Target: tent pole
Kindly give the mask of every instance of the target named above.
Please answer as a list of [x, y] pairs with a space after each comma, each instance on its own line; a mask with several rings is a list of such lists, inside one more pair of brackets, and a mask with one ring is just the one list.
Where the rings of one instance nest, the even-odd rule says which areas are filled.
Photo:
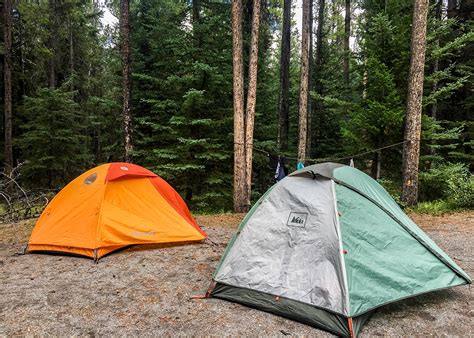
[[350, 337], [352, 338], [354, 337], [353, 328], [353, 322], [351, 317], [349, 317], [348, 320], [349, 329]]

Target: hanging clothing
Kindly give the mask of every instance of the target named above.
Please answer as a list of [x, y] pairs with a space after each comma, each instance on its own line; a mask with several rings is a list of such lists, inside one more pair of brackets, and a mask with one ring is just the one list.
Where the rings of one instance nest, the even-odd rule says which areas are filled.
[[304, 168], [304, 164], [302, 162], [298, 162], [297, 165], [297, 170], [303, 169]]
[[281, 180], [288, 175], [288, 171], [285, 165], [284, 161], [284, 157], [277, 155], [272, 155], [270, 154], [269, 156], [271, 168], [275, 170], [274, 173], [274, 178], [276, 182], [280, 181]]
[[352, 157], [350, 160], [350, 167], [354, 167], [354, 162]]

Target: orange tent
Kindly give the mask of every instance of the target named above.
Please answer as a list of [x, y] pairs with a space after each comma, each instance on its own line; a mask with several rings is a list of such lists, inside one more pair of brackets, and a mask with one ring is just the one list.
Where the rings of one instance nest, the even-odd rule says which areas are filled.
[[109, 163], [94, 168], [77, 177], [58, 193], [42, 213], [34, 228], [28, 244], [28, 251], [54, 251], [72, 253], [97, 259], [111, 252], [132, 244], [143, 244], [200, 241], [208, 236], [201, 230], [191, 215], [185, 203], [177, 192], [164, 180], [150, 171], [137, 165], [126, 163]]

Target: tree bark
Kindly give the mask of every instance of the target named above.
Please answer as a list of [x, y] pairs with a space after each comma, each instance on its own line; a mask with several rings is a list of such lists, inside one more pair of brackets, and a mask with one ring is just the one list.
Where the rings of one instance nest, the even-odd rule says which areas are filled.
[[416, 0], [414, 5], [411, 42], [411, 56], [408, 83], [407, 110], [405, 132], [405, 138], [408, 142], [404, 144], [403, 155], [403, 182], [401, 199], [405, 204], [410, 206], [417, 203], [418, 193], [418, 172], [420, 148], [421, 121], [422, 109], [422, 101], [424, 73], [427, 15], [428, 9], [428, 0]]
[[48, 72], [49, 88], [56, 88], [56, 73], [55, 69], [56, 49], [56, 31], [57, 27], [56, 23], [56, 5], [55, 0], [49, 0], [49, 14], [50, 24], [49, 31], [50, 29], [49, 35], [50, 34], [48, 41], [48, 49], [50, 50], [51, 54], [48, 60]]
[[349, 44], [350, 40], [350, 21], [351, 11], [350, 0], [345, 0], [345, 21], [344, 32], [345, 30], [344, 39], [344, 48], [343, 69], [343, 73], [345, 85], [347, 90], [351, 89], [350, 88], [350, 78], [349, 74], [350, 58], [350, 48]]
[[130, 67], [130, 35], [129, 12], [129, 0], [120, 0], [120, 26], [121, 46], [122, 68], [122, 96], [123, 102], [122, 109], [124, 132], [124, 156], [125, 162], [131, 162], [132, 158], [133, 144], [133, 137], [132, 120], [130, 96], [131, 96]]
[[245, 144], [244, 95], [243, 68], [243, 52], [242, 29], [242, 4], [241, 0], [234, 0], [232, 3], [232, 22], [233, 44], [233, 93], [234, 115], [234, 172], [233, 183], [234, 187], [233, 196], [234, 212], [246, 212], [245, 199], [246, 190], [245, 185]]
[[24, 24], [22, 20], [21, 13], [18, 12], [18, 35], [19, 41], [18, 46], [20, 55], [21, 73], [20, 86], [21, 90], [20, 93], [20, 97], [27, 95], [26, 88], [25, 62], [24, 43], [24, 35], [23, 30], [24, 30], [23, 26]]
[[[443, 0], [436, 0], [435, 18], [438, 22], [441, 19], [442, 3]], [[435, 102], [431, 105], [430, 114], [433, 119], [437, 119], [437, 102]], [[435, 58], [433, 62], [432, 68], [432, 72], [435, 73], [439, 70], [439, 59]], [[438, 82], [435, 80], [432, 85], [432, 92], [436, 92], [438, 88]], [[438, 37], [435, 42], [435, 46], [438, 47], [440, 42], [439, 37]]]
[[324, 23], [325, 0], [319, 0], [318, 9], [318, 22], [316, 36], [317, 39], [316, 44], [315, 67], [316, 76], [315, 83], [315, 88], [317, 93], [321, 95], [322, 93], [322, 87], [321, 83], [318, 79], [321, 73], [322, 61], [323, 57], [322, 53], [323, 49], [323, 45], [324, 31], [323, 33]]
[[245, 162], [246, 166], [245, 170], [246, 178], [246, 204], [247, 208], [250, 208], [251, 202], [251, 189], [252, 173], [253, 151], [253, 139], [255, 116], [256, 97], [257, 87], [258, 50], [259, 33], [261, 0], [253, 0], [253, 7], [251, 41], [249, 63], [249, 80], [247, 93], [245, 131]]
[[5, 166], [4, 170], [5, 174], [9, 175], [13, 168], [12, 134], [12, 0], [5, 0], [4, 3], [4, 120], [5, 118], [4, 125], [5, 131], [4, 158]]
[[298, 162], [304, 163], [306, 156], [307, 130], [308, 100], [309, 70], [309, 52], [310, 22], [310, 0], [303, 0], [302, 10], [303, 12], [301, 54], [300, 84], [299, 107], [299, 129], [298, 152]]
[[[374, 153], [374, 157], [372, 162], [371, 171], [371, 177], [377, 180], [380, 179], [381, 175], [381, 165], [382, 155], [381, 150], [379, 150]], [[383, 139], [383, 135], [380, 134], [378, 138], [378, 148], [381, 148], [382, 146]]]
[[202, 34], [200, 34], [198, 29], [197, 28], [199, 24], [201, 7], [200, 0], [193, 0], [192, 3], [192, 16], [193, 32], [193, 36], [195, 40], [195, 45], [198, 51], [201, 47]]
[[368, 69], [367, 65], [368, 61], [367, 59], [367, 55], [364, 55], [363, 76], [362, 80], [363, 88], [362, 96], [363, 100], [366, 100], [367, 98], [367, 94], [368, 76]]
[[[74, 47], [74, 36], [73, 25], [70, 17], [68, 18], [69, 38], [69, 56], [70, 76], [74, 76], [75, 69], [74, 54], [75, 56]], [[74, 88], [73, 84], [71, 84], [72, 89]]]
[[306, 152], [307, 156], [311, 157], [312, 127], [312, 99], [310, 94], [312, 87], [312, 78], [314, 69], [313, 64], [313, 20], [313, 0], [310, 0], [309, 19], [310, 20], [309, 25], [309, 55], [308, 68], [309, 66], [308, 75], [308, 105], [307, 109], [308, 113], [307, 118], [307, 133]]
[[290, 84], [289, 80], [290, 66], [291, 38], [291, 0], [284, 0], [282, 33], [280, 63], [280, 72], [279, 113], [278, 146], [279, 150], [286, 150], [288, 147], [289, 123], [289, 94]]

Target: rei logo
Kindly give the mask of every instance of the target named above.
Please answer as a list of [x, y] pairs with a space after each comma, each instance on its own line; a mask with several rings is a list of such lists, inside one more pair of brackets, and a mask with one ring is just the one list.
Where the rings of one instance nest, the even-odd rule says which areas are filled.
[[287, 223], [288, 226], [299, 227], [304, 228], [305, 226], [308, 214], [307, 213], [295, 212], [290, 212], [289, 217]]

